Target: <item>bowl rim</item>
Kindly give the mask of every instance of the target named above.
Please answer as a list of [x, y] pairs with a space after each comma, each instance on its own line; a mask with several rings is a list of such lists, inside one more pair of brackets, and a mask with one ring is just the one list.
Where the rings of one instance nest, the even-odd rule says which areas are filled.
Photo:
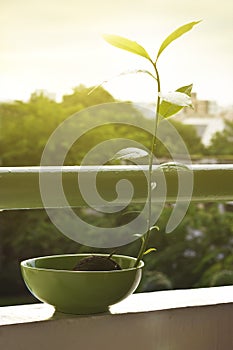
[[[109, 254], [97, 253], [74, 253], [72, 254], [61, 254], [49, 255], [31, 258], [21, 261], [20, 264], [21, 268], [25, 268], [31, 270], [44, 271], [53, 272], [57, 273], [62, 272], [74, 274], [80, 273], [83, 274], [102, 274], [119, 273], [136, 270], [140, 269], [144, 267], [144, 263], [142, 259], [137, 267], [135, 267], [127, 268], [119, 270], [101, 271], [80, 271], [61, 269], [48, 268], [44, 268], [26, 265], [30, 262], [32, 262], [38, 260], [50, 259], [62, 257], [70, 257], [79, 256], [83, 257], [95, 255], [102, 256], [109, 256]], [[124, 258], [130, 260], [132, 260], [136, 262], [137, 258], [126, 255], [117, 254], [113, 254], [114, 257]]]

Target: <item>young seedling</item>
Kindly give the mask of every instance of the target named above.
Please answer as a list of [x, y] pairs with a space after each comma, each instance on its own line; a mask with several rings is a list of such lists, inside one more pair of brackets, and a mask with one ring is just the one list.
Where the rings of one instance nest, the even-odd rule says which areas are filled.
[[[153, 136], [152, 139], [150, 152], [148, 155], [148, 211], [147, 225], [147, 229], [145, 234], [141, 236], [142, 243], [136, 260], [135, 267], [137, 267], [143, 256], [153, 250], [154, 248], [147, 249], [149, 239], [151, 231], [158, 228], [152, 221], [152, 192], [154, 185], [152, 178], [152, 173], [153, 161], [156, 148], [157, 132], [159, 120], [170, 117], [178, 112], [185, 107], [192, 107], [191, 95], [192, 85], [183, 86], [179, 88], [174, 92], [162, 94], [160, 77], [157, 65], [158, 60], [165, 49], [175, 40], [192, 29], [192, 28], [201, 21], [196, 21], [185, 24], [174, 31], [163, 41], [154, 60], [153, 60], [143, 46], [136, 42], [120, 36], [114, 35], [103, 35], [104, 39], [109, 43], [114, 46], [140, 56], [150, 62], [152, 68], [152, 72], [147, 70], [138, 70], [137, 73], [145, 73], [154, 79], [157, 90], [157, 98], [154, 116]], [[131, 160], [140, 156], [145, 156], [145, 150], [141, 150], [136, 148], [127, 148], [129, 149], [124, 149], [118, 152], [115, 158], [122, 159], [129, 159]]]

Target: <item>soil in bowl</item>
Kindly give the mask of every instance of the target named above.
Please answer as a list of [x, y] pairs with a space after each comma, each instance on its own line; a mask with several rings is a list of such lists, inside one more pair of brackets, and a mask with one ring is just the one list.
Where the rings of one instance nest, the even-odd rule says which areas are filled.
[[111, 253], [108, 257], [102, 256], [94, 255], [81, 259], [78, 263], [74, 268], [73, 270], [76, 271], [106, 271], [117, 270], [121, 270], [121, 268], [119, 264], [111, 258], [112, 254]]

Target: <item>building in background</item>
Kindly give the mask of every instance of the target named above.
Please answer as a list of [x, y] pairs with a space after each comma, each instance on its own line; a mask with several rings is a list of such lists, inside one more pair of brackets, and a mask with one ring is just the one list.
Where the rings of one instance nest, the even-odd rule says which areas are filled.
[[[202, 142], [206, 147], [210, 145], [211, 139], [216, 132], [222, 132], [225, 126], [225, 120], [229, 120], [233, 121], [233, 107], [231, 107], [224, 109], [219, 106], [215, 101], [203, 100], [199, 100], [197, 97], [197, 93], [192, 93], [192, 98], [193, 108], [184, 108], [181, 112], [174, 116], [174, 119], [187, 125], [191, 125], [195, 127], [196, 131]], [[155, 109], [155, 104], [151, 103], [133, 103], [134, 107], [138, 109], [144, 116], [150, 119], [154, 117]]]
[[228, 110], [224, 111], [213, 101], [203, 100], [199, 100], [196, 93], [192, 93], [193, 109], [189, 108], [184, 108], [175, 118], [179, 121], [185, 124], [194, 126], [196, 130], [198, 135], [201, 139], [202, 143], [206, 146], [210, 146], [211, 139], [216, 132], [222, 132], [225, 126], [225, 119], [233, 119], [233, 115], [232, 111]]

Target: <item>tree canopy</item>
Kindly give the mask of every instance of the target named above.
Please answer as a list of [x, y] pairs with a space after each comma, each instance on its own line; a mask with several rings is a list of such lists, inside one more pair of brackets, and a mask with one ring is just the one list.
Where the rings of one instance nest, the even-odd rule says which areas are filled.
[[211, 140], [211, 143], [208, 150], [209, 154], [214, 155], [233, 155], [233, 121], [226, 120], [225, 123], [225, 127], [223, 131], [221, 132], [217, 132], [213, 137]]
[[[63, 96], [62, 101], [58, 103], [41, 92], [32, 94], [28, 102], [16, 101], [12, 103], [4, 103], [0, 104], [0, 111], [1, 129], [2, 133], [0, 142], [1, 156], [0, 154], [2, 166], [26, 166], [39, 165], [43, 150], [50, 136], [57, 127], [70, 116], [77, 112], [86, 111], [85, 113], [81, 113], [78, 122], [72, 126], [72, 132], [74, 133], [82, 127], [92, 126], [93, 120], [93, 114], [88, 112], [88, 107], [99, 105], [107, 103], [117, 102], [106, 90], [101, 87], [97, 88], [90, 94], [91, 89], [81, 85], [73, 89], [73, 94]], [[123, 110], [120, 104], [112, 104], [111, 108], [106, 111], [95, 112], [94, 118], [98, 118], [100, 125], [102, 120], [106, 120], [106, 113], [108, 113], [110, 123], [100, 127], [94, 128], [83, 135], [71, 148], [68, 153], [65, 162], [66, 165], [78, 165], [89, 150], [100, 143], [110, 139], [122, 138], [137, 141], [150, 150], [151, 135], [144, 130], [124, 123], [141, 120], [136, 124], [146, 125], [148, 130], [153, 129], [153, 121], [143, 116], [141, 111], [135, 108], [132, 103], [126, 103]], [[188, 149], [191, 154], [198, 154], [202, 153], [203, 147], [193, 127], [184, 125], [173, 121], [175, 127], [184, 140]], [[156, 155], [160, 157], [169, 157], [166, 146], [158, 142], [158, 146], [156, 150]], [[69, 140], [64, 138], [56, 145], [54, 153], [54, 161], [56, 160], [55, 153], [68, 146]], [[118, 150], [113, 142], [111, 146], [105, 148], [103, 152], [113, 153]], [[165, 138], [168, 144], [173, 142], [168, 132], [164, 128]], [[95, 164], [99, 163], [98, 154], [96, 154], [91, 161]], [[122, 147], [127, 147], [126, 143], [122, 142]], [[176, 148], [176, 144], [172, 144], [173, 148]]]

